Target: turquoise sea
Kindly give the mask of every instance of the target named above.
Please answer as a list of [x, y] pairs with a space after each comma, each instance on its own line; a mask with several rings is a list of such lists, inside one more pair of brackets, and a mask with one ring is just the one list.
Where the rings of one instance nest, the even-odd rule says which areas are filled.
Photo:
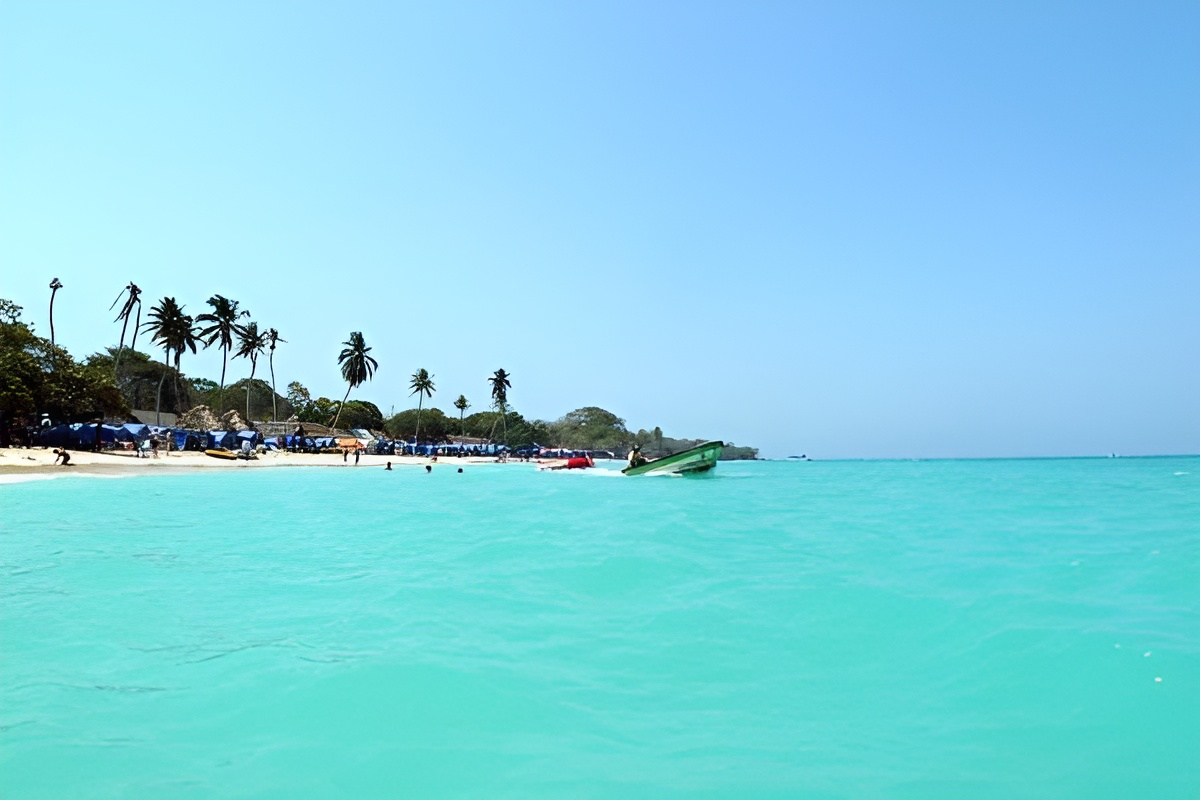
[[282, 468], [116, 479], [72, 477], [0, 487], [0, 798], [63, 798], [1181, 798], [1200, 798], [1200, 458], [1124, 459], [723, 463], [710, 477], [629, 479], [609, 471], [538, 473], [522, 465], [420, 469]]

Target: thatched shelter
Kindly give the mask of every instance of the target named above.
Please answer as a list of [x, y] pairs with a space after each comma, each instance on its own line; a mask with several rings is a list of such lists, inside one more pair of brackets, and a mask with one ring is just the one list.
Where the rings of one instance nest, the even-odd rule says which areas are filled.
[[222, 425], [220, 421], [207, 405], [199, 405], [180, 415], [176, 421], [176, 426], [183, 429], [208, 431], [217, 429]]

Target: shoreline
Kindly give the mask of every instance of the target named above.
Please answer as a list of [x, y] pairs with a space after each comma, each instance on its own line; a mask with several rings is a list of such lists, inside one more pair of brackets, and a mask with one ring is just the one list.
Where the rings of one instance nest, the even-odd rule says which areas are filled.
[[112, 478], [159, 474], [186, 474], [198, 471], [303, 467], [382, 469], [390, 461], [394, 469], [420, 467], [428, 465], [441, 468], [507, 464], [514, 465], [537, 466], [534, 462], [509, 461], [500, 463], [493, 458], [473, 457], [435, 459], [425, 456], [392, 456], [363, 454], [356, 465], [352, 455], [344, 461], [338, 454], [308, 454], [284, 452], [268, 452], [253, 460], [229, 460], [210, 457], [203, 452], [177, 451], [162, 454], [157, 458], [139, 458], [134, 452], [104, 452], [70, 451], [71, 464], [65, 467], [56, 463], [53, 449], [0, 448], [0, 484], [24, 482], [30, 480], [71, 476], [107, 477]]

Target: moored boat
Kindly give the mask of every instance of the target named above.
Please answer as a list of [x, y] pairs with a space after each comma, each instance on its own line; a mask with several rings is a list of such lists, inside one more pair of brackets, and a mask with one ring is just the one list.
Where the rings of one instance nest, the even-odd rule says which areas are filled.
[[710, 441], [696, 447], [622, 470], [623, 474], [632, 476], [656, 474], [696, 474], [706, 472], [714, 468], [723, 450], [723, 441]]

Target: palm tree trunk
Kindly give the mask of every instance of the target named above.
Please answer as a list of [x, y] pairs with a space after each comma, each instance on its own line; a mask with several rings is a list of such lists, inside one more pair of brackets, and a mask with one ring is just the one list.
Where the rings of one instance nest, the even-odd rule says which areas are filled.
[[157, 390], [156, 403], [156, 426], [161, 425], [161, 401], [162, 387], [170, 367], [169, 361], [170, 353], [169, 348], [165, 349], [164, 360], [164, 370], [160, 378]]
[[223, 346], [223, 362], [219, 392], [219, 406], [217, 412], [217, 416], [220, 416], [223, 412], [223, 393], [227, 362], [228, 352], [228, 348]]
[[128, 320], [128, 316], [126, 315], [123, 321], [123, 325], [119, 345], [118, 353], [114, 360], [114, 377], [116, 377], [118, 372], [120, 359], [123, 352], [124, 344], [124, 340], [126, 332]]
[[465, 439], [465, 425], [463, 421], [463, 416], [465, 412], [465, 409], [460, 409], [460, 435]]
[[421, 414], [421, 410], [423, 399], [423, 394], [418, 391], [419, 402], [417, 423], [416, 428], [416, 432], [414, 436], [415, 444], [419, 442], [419, 427]]
[[271, 378], [272, 396], [272, 422], [277, 422], [277, 416], [275, 378], [273, 367], [273, 348], [269, 355], [269, 361]]
[[336, 429], [338, 420], [340, 419], [340, 415], [343, 408], [348, 398], [349, 393], [353, 385], [348, 385], [347, 391], [341, 404], [336, 414], [333, 422], [332, 429]]
[[178, 379], [180, 370], [179, 361], [180, 363], [180, 353], [177, 351], [175, 358], [173, 378], [174, 393], [176, 413], [179, 414], [180, 402], [179, 383]]
[[250, 378], [247, 384], [246, 393], [246, 416], [245, 418], [247, 423], [251, 423], [250, 412], [250, 392], [255, 372], [256, 365], [252, 360], [252, 370]]
[[52, 360], [56, 368], [57, 366], [57, 355], [55, 351], [55, 332], [53, 312], [54, 301], [57, 289], [52, 289], [52, 293], [49, 306], [49, 320], [51, 336], [52, 352]]

